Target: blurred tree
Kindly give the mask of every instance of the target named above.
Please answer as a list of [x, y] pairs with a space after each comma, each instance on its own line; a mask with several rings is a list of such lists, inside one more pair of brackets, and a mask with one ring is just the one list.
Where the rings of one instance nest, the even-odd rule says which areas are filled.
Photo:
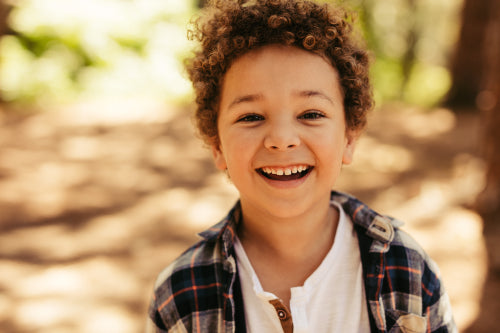
[[2, 35], [6, 34], [9, 30], [8, 23], [7, 25], [7, 20], [9, 13], [11, 9], [11, 6], [4, 1], [6, 0], [2, 0], [1, 2], [0, 0], [0, 35]]
[[500, 1], [496, 0], [465, 0], [462, 15], [462, 23], [460, 36], [452, 66], [453, 83], [447, 99], [447, 104], [459, 109], [480, 110], [482, 115], [484, 131], [483, 144], [484, 155], [487, 163], [487, 184], [484, 190], [478, 198], [478, 209], [486, 218], [486, 222], [493, 220], [500, 222], [500, 131], [497, 130], [500, 126]]
[[344, 0], [343, 2], [354, 9], [360, 16], [359, 22], [361, 26], [369, 47], [373, 52], [375, 61], [372, 67], [372, 74], [377, 104], [385, 102], [398, 101], [429, 107], [439, 103], [448, 90], [451, 82], [448, 66], [449, 51], [453, 48], [459, 26], [458, 22], [459, 10], [462, 0], [442, 1], [418, 0]]
[[[417, 18], [419, 15], [416, 0], [404, 0], [397, 3], [398, 8], [391, 11], [396, 3], [384, 2], [373, 0], [360, 0], [358, 11], [361, 15], [363, 28], [370, 47], [375, 52], [377, 60], [388, 60], [393, 63], [399, 77], [397, 88], [398, 91], [393, 92], [394, 98], [403, 100], [406, 88], [409, 82], [412, 71], [417, 61], [417, 43], [422, 34], [417, 25]], [[393, 46], [399, 43], [399, 47], [393, 48], [389, 45]], [[393, 22], [387, 25], [385, 19]], [[392, 12], [392, 19], [388, 13], [388, 12]], [[386, 8], [379, 8], [385, 4]], [[357, 1], [350, 0], [351, 4]], [[382, 14], [387, 16], [381, 19]], [[397, 25], [398, 29], [393, 28]]]
[[[0, 37], [10, 32], [11, 31], [8, 24], [8, 17], [12, 8], [5, 0], [0, 0]], [[0, 103], [4, 102], [1, 95], [0, 96]]]
[[[489, 273], [484, 288], [480, 316], [467, 332], [474, 333], [493, 332], [498, 330], [498, 313], [500, 313], [500, 130], [500, 68], [500, 1], [496, 0], [467, 0], [465, 9], [477, 6], [484, 6], [483, 21], [477, 21], [478, 27], [469, 27], [470, 31], [480, 35], [474, 37], [481, 42], [478, 49], [469, 49], [471, 64], [463, 63], [464, 71], [470, 71], [470, 86], [463, 84], [462, 87], [470, 90], [463, 90], [464, 98], [462, 103], [474, 103], [481, 112], [483, 129], [483, 139], [482, 146], [486, 163], [486, 186], [477, 199], [477, 209], [483, 218], [484, 224], [483, 232], [488, 252], [488, 263]], [[464, 33], [463, 38], [474, 39], [472, 35], [468, 36]], [[455, 97], [455, 103], [460, 102], [460, 97]], [[457, 80], [457, 84], [465, 77], [461, 77]], [[472, 76], [472, 72], [476, 72], [476, 77]], [[459, 49], [464, 47], [462, 42]]]
[[452, 86], [448, 94], [446, 104], [453, 107], [459, 107], [463, 109], [474, 107], [479, 93], [483, 75], [487, 70], [483, 62], [483, 54], [486, 50], [485, 43], [492, 5], [499, 0], [465, 0], [462, 12], [462, 24], [458, 43], [455, 52], [451, 67], [452, 77]]
[[[210, 0], [167, 0], [163, 1], [145, 0], [83, 0], [42, 1], [34, 0], [0, 0], [0, 4], [9, 3], [14, 7], [9, 16], [10, 31], [8, 36], [0, 36], [0, 94], [6, 101], [14, 102], [45, 104], [51, 101], [70, 101], [82, 96], [128, 93], [161, 96], [187, 96], [190, 85], [180, 76], [181, 64], [180, 59], [188, 54], [189, 43], [185, 39], [184, 26], [195, 10], [205, 6]], [[435, 105], [449, 89], [450, 76], [446, 66], [447, 52], [455, 40], [455, 16], [461, 0], [434, 1], [428, 0], [316, 0], [322, 2], [340, 2], [358, 12], [360, 25], [376, 60], [372, 68], [377, 104], [398, 100], [425, 106]]]
[[[496, 0], [491, 0], [490, 14], [485, 35], [485, 45], [483, 53], [483, 59], [484, 73], [478, 94], [476, 98], [476, 105], [482, 111], [484, 130], [484, 152], [487, 163], [487, 180], [486, 187], [478, 201], [481, 212], [487, 216], [491, 222], [493, 220], [500, 225], [500, 131], [498, 130], [500, 127], [500, 1]], [[500, 256], [497, 264], [499, 273], [500, 273]]]
[[185, 24], [195, 8], [195, 0], [167, 0], [163, 1], [145, 0], [84, 0], [57, 0], [49, 1], [27, 0], [0, 0], [0, 5], [11, 4], [12, 10], [0, 19], [3, 24], [8, 23], [8, 34], [0, 36], [0, 98], [9, 103], [41, 106], [48, 109], [57, 103], [69, 103], [79, 100], [115, 97], [148, 98], [182, 104], [190, 92], [190, 85], [182, 75], [182, 59], [187, 53], [189, 44], [185, 37]]
[[[403, 81], [402, 80], [401, 90], [399, 94], [401, 99], [405, 98], [404, 97], [404, 93], [407, 87], [414, 66], [416, 62], [416, 52], [417, 42], [419, 37], [416, 25], [416, 20], [409, 14], [408, 18], [410, 22], [408, 25], [407, 37], [406, 38], [407, 42], [407, 46], [405, 52], [403, 53], [401, 62]], [[407, 7], [412, 14], [417, 12], [416, 0], [406, 0]]]

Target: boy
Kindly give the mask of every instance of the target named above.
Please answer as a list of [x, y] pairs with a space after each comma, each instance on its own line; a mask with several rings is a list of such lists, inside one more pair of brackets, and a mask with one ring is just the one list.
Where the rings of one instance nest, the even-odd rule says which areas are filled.
[[367, 53], [353, 42], [344, 12], [329, 6], [301, 0], [274, 0], [238, 1], [215, 1], [202, 19], [198, 20], [192, 36], [200, 41], [201, 47], [187, 67], [196, 92], [198, 128], [206, 143], [211, 147], [217, 168], [226, 171], [239, 192], [241, 198], [224, 220], [201, 235], [204, 239], [188, 250], [159, 275], [150, 309], [151, 328], [160, 332], [456, 332], [448, 299], [438, 275], [436, 266], [416, 243], [399, 229], [397, 221], [378, 214], [350, 196], [332, 191], [342, 166], [351, 162], [356, 140], [366, 121], [366, 112], [372, 107]]

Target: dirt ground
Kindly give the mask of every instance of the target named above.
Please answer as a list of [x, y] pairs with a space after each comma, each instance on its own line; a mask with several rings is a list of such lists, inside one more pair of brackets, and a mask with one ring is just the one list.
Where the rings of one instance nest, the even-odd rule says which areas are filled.
[[[157, 273], [197, 238], [196, 233], [217, 222], [235, 202], [237, 194], [228, 180], [213, 167], [209, 152], [194, 135], [189, 118], [189, 109], [174, 109], [159, 105], [124, 102], [120, 104], [90, 103], [67, 107], [62, 111], [20, 116], [0, 110], [0, 332], [93, 332], [142, 332], [151, 290]], [[461, 331], [470, 326], [489, 305], [480, 304], [486, 273], [486, 254], [482, 219], [470, 208], [484, 184], [484, 166], [480, 156], [480, 129], [478, 116], [471, 114], [454, 115], [450, 110], [440, 109], [425, 112], [400, 106], [373, 112], [368, 130], [360, 140], [353, 165], [344, 168], [338, 188], [356, 195], [377, 210], [406, 221], [406, 228], [423, 246], [438, 263], [452, 302], [456, 320]]]

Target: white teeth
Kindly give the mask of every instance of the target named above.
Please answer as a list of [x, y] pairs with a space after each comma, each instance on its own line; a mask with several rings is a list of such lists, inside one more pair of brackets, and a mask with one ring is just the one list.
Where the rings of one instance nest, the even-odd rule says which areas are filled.
[[299, 173], [307, 170], [309, 168], [305, 166], [300, 166], [298, 167], [297, 168], [297, 172], [299, 172]]
[[267, 167], [261, 168], [264, 173], [277, 175], [279, 176], [286, 175], [290, 175], [294, 174], [299, 173], [308, 169], [308, 167], [306, 166], [294, 166], [290, 168], [275, 168], [277, 169]]

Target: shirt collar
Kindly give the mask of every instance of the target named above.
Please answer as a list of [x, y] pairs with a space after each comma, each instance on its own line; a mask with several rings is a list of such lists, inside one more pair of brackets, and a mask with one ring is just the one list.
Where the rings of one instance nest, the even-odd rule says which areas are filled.
[[339, 202], [342, 206], [344, 210], [351, 218], [354, 224], [364, 230], [366, 235], [373, 239], [381, 242], [384, 244], [390, 243], [394, 239], [395, 227], [400, 227], [403, 223], [390, 217], [382, 215], [374, 211], [364, 204], [355, 198], [347, 194], [332, 191], [331, 200]]
[[[352, 220], [355, 225], [363, 230], [367, 236], [379, 242], [381, 248], [389, 248], [384, 245], [393, 241], [395, 232], [394, 228], [402, 225], [403, 223], [390, 217], [378, 214], [360, 201], [348, 194], [332, 191], [331, 194], [331, 200], [340, 203], [345, 212]], [[221, 238], [223, 246], [223, 255], [228, 256], [234, 245], [237, 227], [241, 220], [241, 206], [239, 200], [222, 221], [210, 228], [198, 234], [207, 241], [215, 241]]]
[[234, 246], [236, 235], [236, 231], [239, 224], [241, 220], [241, 208], [240, 201], [238, 201], [229, 212], [225, 218], [215, 225], [199, 234], [201, 237], [207, 241], [213, 241], [222, 240], [223, 250], [223, 256], [228, 257], [232, 250]]

